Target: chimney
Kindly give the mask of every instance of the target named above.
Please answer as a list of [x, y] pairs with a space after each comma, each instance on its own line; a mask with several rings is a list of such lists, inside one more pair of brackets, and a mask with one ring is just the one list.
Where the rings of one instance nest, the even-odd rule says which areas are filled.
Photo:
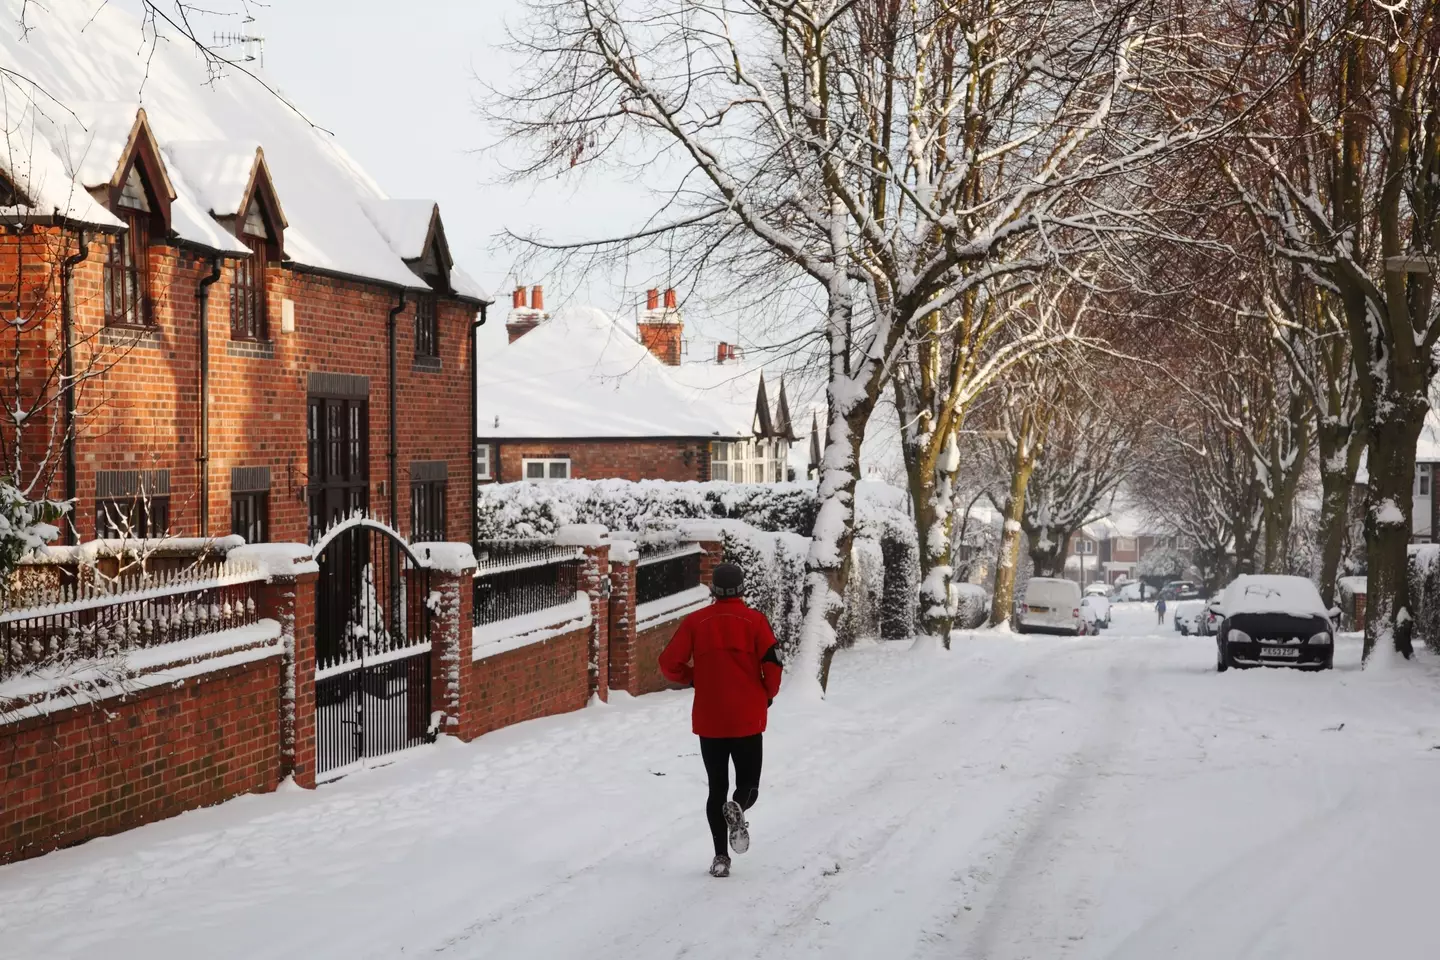
[[538, 285], [528, 289], [530, 303], [527, 307], [527, 289], [523, 284], [515, 288], [512, 298], [512, 308], [508, 317], [506, 327], [509, 342], [513, 343], [540, 324], [546, 317], [543, 311], [543, 289]]
[[646, 290], [646, 310], [641, 312], [637, 325], [640, 341], [661, 362], [670, 366], [680, 366], [683, 347], [683, 318], [677, 307], [676, 296], [674, 288], [667, 288], [664, 292], [664, 309], [659, 306], [659, 291], [655, 289]]

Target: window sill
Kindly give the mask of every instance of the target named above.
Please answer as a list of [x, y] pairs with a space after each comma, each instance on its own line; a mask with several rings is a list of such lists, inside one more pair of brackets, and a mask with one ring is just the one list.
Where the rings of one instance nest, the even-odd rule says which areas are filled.
[[413, 360], [412, 370], [417, 371], [440, 372], [443, 366], [441, 357], [416, 356]]
[[275, 355], [275, 346], [273, 341], [249, 340], [236, 340], [232, 339], [226, 343], [226, 352], [228, 356], [256, 359], [273, 359]]

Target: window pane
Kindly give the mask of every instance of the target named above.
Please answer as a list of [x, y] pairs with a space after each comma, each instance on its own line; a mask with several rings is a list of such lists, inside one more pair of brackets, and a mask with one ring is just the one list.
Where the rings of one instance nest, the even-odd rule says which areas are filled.
[[564, 479], [569, 477], [569, 461], [552, 461], [549, 465], [549, 477], [553, 479]]
[[491, 478], [490, 457], [490, 446], [487, 444], [479, 444], [476, 449], [476, 474], [478, 478], [487, 479]]
[[544, 479], [545, 475], [545, 463], [542, 461], [527, 461], [525, 464], [525, 477], [528, 479]]

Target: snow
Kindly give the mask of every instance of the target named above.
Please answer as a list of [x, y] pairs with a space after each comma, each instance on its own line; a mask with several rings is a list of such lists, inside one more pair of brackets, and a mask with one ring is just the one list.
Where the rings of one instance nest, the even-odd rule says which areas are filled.
[[823, 705], [782, 697], [771, 710], [761, 798], [749, 817], [753, 842], [726, 882], [709, 879], [703, 772], [689, 727], [690, 691], [662, 692], [500, 730], [470, 744], [413, 750], [403, 763], [356, 773], [317, 791], [289, 790], [244, 798], [0, 869], [0, 937], [7, 957], [187, 959], [201, 942], [210, 960], [266, 956], [300, 954], [320, 960], [419, 955], [718, 960], [746, 957], [1146, 960], [1422, 958], [1440, 955], [1430, 878], [1440, 857], [1439, 662], [1426, 651], [1388, 675], [1359, 676], [1360, 638], [1341, 635], [1334, 672], [1312, 675], [1280, 670], [1214, 673], [1214, 643], [1157, 631], [1152, 611], [1119, 608], [1113, 628], [1098, 638], [1016, 638], [1001, 631], [975, 631], [949, 652], [916, 658], [902, 642], [838, 652]]
[[598, 524], [569, 524], [556, 529], [553, 542], [555, 546], [568, 546], [589, 547], [593, 548], [605, 545], [608, 541], [609, 532], [605, 526]]
[[113, 538], [92, 540], [75, 546], [53, 545], [39, 547], [22, 558], [22, 563], [79, 563], [92, 566], [99, 558], [145, 555], [163, 553], [171, 555], [184, 554], [198, 554], [210, 551], [226, 554], [245, 544], [244, 538], [236, 534], [217, 537]]
[[1393, 499], [1387, 498], [1379, 503], [1375, 510], [1375, 521], [1378, 525], [1391, 526], [1405, 526], [1405, 518], [1401, 509]]
[[1227, 616], [1251, 613], [1289, 613], [1299, 616], [1317, 615], [1328, 619], [1328, 613], [1314, 584], [1306, 578], [1296, 576], [1259, 574], [1239, 576], [1226, 587], [1222, 595], [1221, 604]]
[[423, 560], [430, 569], [453, 575], [457, 575], [473, 571], [478, 567], [471, 545], [463, 543], [439, 542], [420, 542], [411, 545], [416, 554]]
[[572, 600], [562, 605], [492, 623], [474, 627], [472, 635], [472, 662], [547, 640], [590, 626], [593, 619], [591, 601], [585, 593], [577, 592]]
[[277, 576], [292, 577], [308, 573], [318, 573], [318, 563], [312, 558], [317, 551], [306, 545], [278, 543], [262, 543], [235, 547], [227, 555], [228, 559], [253, 563], [269, 579]]
[[712, 599], [710, 589], [703, 584], [681, 592], [636, 606], [635, 613], [637, 633], [650, 629], [664, 623], [681, 618], [710, 604]]
[[572, 307], [561, 310], [513, 343], [482, 357], [477, 364], [478, 427], [481, 439], [650, 437], [735, 439], [749, 435], [748, 423], [742, 434], [723, 412], [696, 401], [695, 391], [678, 383], [667, 368], [616, 317], [594, 307]]
[[[176, 196], [172, 206], [172, 228], [181, 239], [216, 250], [241, 252], [237, 239], [211, 216], [231, 214], [246, 157], [253, 163], [256, 145], [262, 147], [288, 226], [284, 238], [284, 258], [297, 264], [413, 289], [429, 289], [392, 248], [365, 208], [387, 200], [380, 188], [333, 140], [252, 79], [233, 71], [212, 84], [203, 61], [188, 44], [170, 36], [149, 43], [139, 21], [118, 5], [28, 4], [29, 33], [7, 29], [3, 41], [7, 69], [34, 82], [43, 93], [7, 77], [0, 107], [5, 119], [0, 164], [27, 196], [36, 215], [62, 214], [78, 221], [113, 229], [121, 223], [88, 195], [84, 188], [110, 182], [142, 105]], [[479, 290], [458, 270], [451, 279], [458, 292]], [[19, 19], [19, 0], [5, 0], [6, 19], [13, 24]]]

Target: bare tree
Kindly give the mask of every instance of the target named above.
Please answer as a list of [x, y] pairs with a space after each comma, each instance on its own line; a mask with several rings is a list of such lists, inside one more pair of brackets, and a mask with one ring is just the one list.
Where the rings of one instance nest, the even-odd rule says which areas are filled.
[[[1270, 250], [1300, 266], [1307, 278], [1338, 303], [1353, 355], [1363, 419], [1368, 426], [1369, 491], [1366, 506], [1369, 590], [1365, 647], [1367, 659], [1378, 642], [1410, 657], [1412, 622], [1405, 550], [1410, 538], [1415, 447], [1428, 407], [1427, 388], [1436, 371], [1435, 348], [1440, 339], [1440, 305], [1434, 293], [1440, 248], [1440, 5], [1432, 0], [1408, 0], [1387, 4], [1362, 0], [1289, 0], [1268, 5], [1272, 14], [1249, 24], [1257, 37], [1233, 75], [1239, 78], [1230, 107], [1251, 111], [1233, 144], [1234, 163], [1246, 167], [1241, 183], [1262, 183], [1246, 199], [1263, 221]], [[1250, 93], [1278, 75], [1288, 82], [1259, 102]]]

